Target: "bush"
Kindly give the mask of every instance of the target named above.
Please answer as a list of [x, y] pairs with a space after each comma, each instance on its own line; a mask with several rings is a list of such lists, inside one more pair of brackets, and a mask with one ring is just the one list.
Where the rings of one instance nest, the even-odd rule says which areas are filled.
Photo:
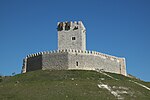
[[0, 76], [0, 82], [2, 82], [2, 76]]

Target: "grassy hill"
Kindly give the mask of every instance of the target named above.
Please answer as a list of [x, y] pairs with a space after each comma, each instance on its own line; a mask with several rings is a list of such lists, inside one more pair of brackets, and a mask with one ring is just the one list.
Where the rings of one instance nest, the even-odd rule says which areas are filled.
[[51, 71], [47, 70], [45, 71], [39, 70], [37, 71], [30, 72], [23, 74], [19, 74], [12, 77], [3, 77], [1, 82], [0, 83], [0, 100], [118, 100], [116, 99], [123, 100], [150, 100], [150, 82], [144, 82], [140, 80], [134, 78], [130, 78], [120, 75], [110, 73], [102, 72], [101, 73], [93, 71], [84, 71], [78, 70], [62, 71], [64, 70], [56, 71]]

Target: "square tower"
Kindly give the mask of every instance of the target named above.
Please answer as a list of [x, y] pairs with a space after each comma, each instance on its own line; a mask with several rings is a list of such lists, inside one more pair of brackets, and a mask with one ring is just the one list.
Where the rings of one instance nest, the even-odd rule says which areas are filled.
[[58, 34], [58, 50], [71, 49], [82, 50], [86, 50], [86, 30], [82, 22], [80, 21], [76, 22], [58, 22], [57, 28]]

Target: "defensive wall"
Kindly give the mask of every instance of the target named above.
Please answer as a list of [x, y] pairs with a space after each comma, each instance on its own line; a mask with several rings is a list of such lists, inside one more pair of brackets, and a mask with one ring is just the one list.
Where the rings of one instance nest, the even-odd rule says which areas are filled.
[[108, 72], [110, 72], [125, 75], [125, 76], [127, 75], [126, 70], [125, 58], [121, 58], [109, 55], [94, 51], [81, 50], [67, 49], [65, 50], [58, 50], [41, 52], [33, 54], [28, 55], [23, 61], [23, 65], [22, 72], [23, 73], [30, 71], [41, 69], [44, 70], [50, 69], [51, 70], [69, 70], [73, 69], [86, 70], [98, 70], [96, 69], [102, 70]]

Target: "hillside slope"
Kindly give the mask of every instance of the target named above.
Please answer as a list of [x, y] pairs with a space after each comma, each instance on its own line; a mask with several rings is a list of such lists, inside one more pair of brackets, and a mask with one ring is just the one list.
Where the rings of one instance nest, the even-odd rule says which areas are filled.
[[118, 99], [131, 100], [150, 100], [150, 82], [144, 82], [133, 78], [129, 78], [124, 76], [110, 73], [102, 72], [101, 73], [93, 71], [84, 71], [78, 70], [64, 71], [63, 70], [59, 71], [51, 71], [47, 70], [45, 71], [39, 70], [37, 71], [29, 72], [25, 74], [21, 74], [11, 77], [7, 77], [3, 78], [2, 82], [0, 82], [0, 100], [114, 100]]

